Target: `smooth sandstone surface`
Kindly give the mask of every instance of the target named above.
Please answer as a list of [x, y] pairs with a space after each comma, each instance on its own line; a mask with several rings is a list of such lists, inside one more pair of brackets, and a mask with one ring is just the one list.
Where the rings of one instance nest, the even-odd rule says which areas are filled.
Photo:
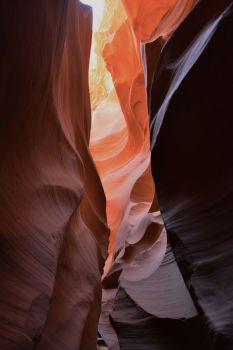
[[[93, 37], [96, 53], [95, 61], [91, 63], [88, 88], [88, 74], [91, 43], [91, 9], [78, 1], [66, 0], [36, 0], [30, 3], [25, 0], [19, 3], [4, 2], [0, 6], [1, 57], [0, 62], [0, 157], [2, 166], [0, 172], [0, 350], [40, 349], [92, 350], [96, 348], [96, 338], [101, 298], [101, 277], [108, 249], [109, 255], [103, 279], [104, 294], [101, 326], [104, 330], [106, 319], [110, 314], [122, 348], [135, 350], [135, 338], [139, 347], [147, 341], [147, 348], [186, 349], [190, 339], [182, 337], [183, 332], [191, 332], [194, 324], [198, 334], [203, 334], [203, 349], [231, 350], [233, 340], [231, 271], [232, 267], [232, 228], [231, 219], [232, 205], [231, 192], [232, 169], [228, 154], [232, 148], [231, 126], [232, 56], [232, 0], [213, 1], [203, 0], [198, 4], [196, 0], [106, 0], [102, 23]], [[185, 296], [186, 302], [182, 308], [182, 300], [174, 303], [170, 275], [177, 276], [176, 294]], [[167, 235], [164, 229], [164, 221], [182, 277], [173, 257], [167, 260]], [[149, 137], [148, 100], [150, 105], [151, 127], [151, 144]], [[172, 341], [167, 339], [167, 331], [174, 326], [177, 331], [172, 333]], [[112, 348], [118, 348], [115, 335], [110, 334]], [[196, 305], [195, 309], [185, 286], [184, 280]], [[202, 329], [196, 317], [196, 310], [201, 316]], [[111, 232], [109, 244], [107, 221]], [[191, 321], [178, 321], [187, 316]], [[156, 303], [152, 296], [156, 287]]]
[[230, 350], [233, 346], [233, 310], [232, 297], [233, 293], [232, 272], [233, 255], [231, 249], [233, 242], [232, 214], [233, 210], [232, 165], [231, 156], [233, 148], [232, 137], [233, 110], [232, 103], [233, 71], [232, 67], [233, 53], [232, 45], [233, 25], [233, 1], [211, 2], [204, 0], [199, 2], [191, 13], [174, 34], [163, 49], [155, 72], [151, 97], [151, 113], [152, 167], [157, 189], [158, 198], [170, 241], [183, 276], [201, 316], [210, 349], [219, 350]]
[[61, 0], [34, 0], [36, 1], [1, 2], [0, 11], [1, 50], [0, 69], [1, 73], [0, 92], [0, 157], [1, 161], [0, 178], [0, 278], [1, 282], [0, 295], [0, 350], [16, 349], [65, 350], [92, 350], [96, 348], [97, 323], [100, 311], [101, 289], [101, 276], [108, 245], [108, 230], [106, 225], [105, 198], [101, 183], [89, 151], [89, 140], [91, 121], [91, 113], [88, 86], [88, 68], [91, 40], [91, 10], [77, 1]]
[[[155, 271], [164, 256], [166, 249], [165, 243], [159, 255], [154, 250], [154, 258], [157, 263], [153, 262], [152, 255], [152, 249], [161, 232], [160, 225], [155, 224], [157, 213], [159, 208], [150, 169], [150, 155], [149, 122], [147, 99], [147, 91], [148, 73], [152, 72], [153, 64], [149, 71], [145, 72], [145, 64], [143, 60], [142, 45], [160, 38], [164, 41], [168, 37], [187, 15], [196, 2], [188, 0], [184, 2], [176, 1], [123, 1], [107, 0], [101, 24], [94, 36], [97, 59], [96, 66], [90, 72], [90, 86], [92, 102], [93, 118], [91, 141], [91, 151], [95, 160], [104, 188], [107, 200], [107, 214], [111, 233], [108, 262], [105, 271], [104, 286], [115, 280], [115, 286], [118, 280], [113, 275], [120, 270], [119, 257], [125, 265], [126, 261], [125, 252], [132, 244], [138, 247], [131, 257], [131, 262], [138, 251], [143, 237], [143, 253], [147, 250], [151, 261], [150, 265], [144, 264], [144, 277]], [[161, 47], [156, 53], [160, 54]], [[150, 270], [151, 265], [155, 266]]]
[[[114, 334], [111, 337], [107, 318], [112, 309], [109, 305], [113, 302], [114, 290], [117, 286], [121, 272], [120, 281], [137, 304], [155, 314], [161, 314], [161, 308], [165, 305], [164, 314], [174, 315], [178, 318], [187, 315], [193, 306], [189, 296], [178, 314], [179, 301], [174, 307], [176, 311], [168, 309], [173, 301], [153, 299], [153, 289], [164, 282], [156, 272], [162, 261], [166, 251], [166, 232], [161, 235], [163, 223], [159, 217], [157, 200], [154, 196], [154, 188], [148, 161], [150, 157], [150, 148], [148, 130], [149, 122], [147, 100], [148, 82], [152, 80], [151, 76], [155, 65], [153, 60], [158, 59], [163, 43], [179, 25], [197, 2], [193, 1], [182, 2], [178, 1], [145, 2], [141, 1], [127, 2], [107, 1], [104, 16], [99, 30], [95, 35], [98, 61], [96, 69], [91, 72], [91, 78], [92, 105], [94, 112], [94, 119], [92, 129], [91, 149], [104, 185], [108, 206], [108, 218], [111, 229], [110, 259], [107, 264], [103, 281], [103, 287], [109, 289], [109, 301], [107, 291], [104, 291], [103, 310], [100, 322], [100, 328], [108, 339], [110, 345], [114, 340]], [[151, 41], [157, 45], [156, 50], [143, 54], [143, 45]], [[188, 294], [180, 274], [179, 285], [181, 295]], [[172, 293], [171, 279], [167, 284], [168, 296]], [[102, 88], [96, 90], [92, 88], [94, 82]], [[178, 271], [174, 261], [171, 270]], [[111, 75], [112, 83], [108, 73], [104, 69], [105, 65]], [[101, 101], [96, 109], [96, 102]]]

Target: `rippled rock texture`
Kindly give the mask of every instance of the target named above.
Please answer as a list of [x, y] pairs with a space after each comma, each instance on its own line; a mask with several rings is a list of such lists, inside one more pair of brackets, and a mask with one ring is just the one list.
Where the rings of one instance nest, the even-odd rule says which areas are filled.
[[[124, 252], [128, 245], [139, 243], [146, 233], [146, 229], [155, 221], [154, 215], [159, 209], [154, 191], [154, 186], [150, 169], [150, 149], [148, 121], [147, 93], [146, 88], [148, 84], [149, 71], [145, 74], [143, 58], [144, 43], [160, 38], [166, 38], [179, 24], [196, 2], [192, 0], [184, 2], [172, 0], [156, 2], [152, 1], [123, 1], [107, 0], [103, 20], [98, 31], [93, 37], [96, 43], [97, 63], [95, 69], [91, 69], [90, 76], [93, 116], [93, 122], [91, 140], [91, 150], [101, 177], [107, 198], [107, 206], [108, 220], [111, 230], [111, 235], [109, 251], [110, 255], [106, 270], [107, 272], [111, 263], [110, 257], [114, 261], [117, 255], [124, 256]], [[152, 247], [161, 232], [155, 224], [154, 229], [150, 228], [150, 239], [144, 239], [144, 251], [150, 249], [150, 257], [152, 253]], [[161, 48], [159, 43], [156, 57], [158, 58]], [[165, 244], [161, 257], [165, 252]]]
[[[24, 0], [19, 3], [3, 2], [0, 6], [1, 57], [0, 108], [0, 157], [2, 166], [0, 172], [0, 349], [77, 350], [94, 350], [96, 346], [97, 325], [100, 312], [101, 292], [101, 276], [108, 249], [109, 255], [103, 279], [103, 311], [101, 315], [100, 327], [113, 349], [119, 349], [116, 332], [122, 349], [142, 349], [186, 350], [192, 348], [222, 350], [232, 349], [233, 333], [232, 285], [231, 281], [232, 263], [232, 169], [230, 158], [232, 148], [232, 107], [231, 98], [233, 77], [232, 62], [232, 0], [157, 0], [107, 0], [101, 25], [93, 37], [96, 51], [96, 61], [89, 74], [91, 105], [89, 99], [88, 74], [91, 39], [91, 10], [78, 1], [68, 0]], [[149, 137], [148, 101], [151, 119], [151, 141]], [[108, 230], [106, 220], [111, 228], [110, 243], [108, 247]], [[116, 333], [112, 333], [109, 314]]]
[[15, 2], [2, 1], [0, 7], [1, 56], [0, 63], [1, 78], [0, 87], [0, 158], [1, 162], [0, 179], [0, 278], [1, 282], [0, 295], [0, 350], [19, 350], [26, 349], [59, 350], [92, 350], [96, 348], [97, 325], [100, 309], [102, 268], [107, 254], [108, 236], [105, 214], [105, 198], [101, 184], [88, 149], [91, 121], [90, 105], [88, 87], [88, 66], [91, 41], [91, 25], [92, 15], [90, 9], [73, 0], [42, 0], [26, 1]]
[[[126, 10], [127, 18], [107, 43], [103, 54], [113, 78], [122, 108], [127, 119], [127, 110], [123, 107], [130, 102], [130, 96], [124, 86], [130, 86], [138, 103], [132, 103], [130, 111], [136, 106], [142, 107], [138, 115], [146, 117], [144, 88], [147, 84], [148, 92], [152, 83], [153, 88], [150, 100], [152, 159], [153, 173], [163, 217], [173, 249], [184, 279], [195, 304], [199, 319], [199, 335], [204, 341], [203, 349], [232, 349], [232, 285], [231, 281], [232, 259], [230, 247], [232, 243], [231, 206], [231, 170], [230, 153], [233, 148], [230, 135], [232, 111], [230, 96], [232, 89], [232, 49], [229, 44], [232, 33], [231, 1], [215, 2], [201, 1], [197, 6], [195, 2], [164, 2], [162, 8], [164, 12], [159, 16], [159, 7], [163, 2], [123, 1]], [[144, 310], [144, 318], [159, 314], [158, 306], [150, 295], [154, 295], [152, 281], [155, 285], [163, 280], [156, 278], [161, 269], [156, 270], [162, 260], [164, 248], [150, 250], [159, 244], [156, 235], [156, 229], [148, 230], [149, 222], [145, 219], [147, 214], [138, 213], [131, 222], [128, 215], [120, 228], [116, 239], [114, 261], [104, 282], [105, 289], [116, 286], [121, 270], [120, 285], [125, 287], [124, 294]], [[130, 313], [130, 308], [116, 297], [112, 318], [119, 336], [131, 322], [118, 308]], [[130, 52], [130, 67], [126, 58], [123, 69], [116, 58], [118, 52], [124, 53]], [[135, 46], [132, 51], [132, 44], [120, 48], [120, 44], [128, 34]], [[141, 59], [141, 53], [144, 58], [139, 69], [132, 73], [135, 57]], [[131, 336], [128, 332], [128, 338], [122, 347], [128, 349]], [[160, 307], [166, 299], [164, 294], [158, 302]], [[181, 24], [194, 5], [196, 6], [186, 20]], [[146, 80], [141, 75], [143, 62]], [[163, 309], [164, 313], [171, 313], [171, 309]], [[173, 344], [175, 348], [180, 346], [179, 342]], [[185, 350], [188, 345], [184, 342], [182, 346]], [[155, 347], [156, 343], [152, 341], [151, 348]], [[158, 16], [158, 21], [153, 17], [154, 13]], [[136, 327], [137, 321], [131, 323]], [[161, 349], [166, 345], [160, 343]], [[129, 29], [129, 35], [124, 26]], [[164, 322], [164, 327], [170, 326]], [[131, 226], [127, 226], [127, 219]]]
[[[94, 34], [95, 48], [97, 56], [96, 66], [90, 72], [90, 84], [92, 101], [93, 121], [91, 139], [91, 150], [101, 177], [107, 199], [107, 211], [111, 234], [108, 263], [106, 267], [106, 277], [103, 284], [109, 287], [112, 283], [117, 285], [118, 276], [122, 266], [134, 265], [133, 259], [137, 254], [141, 254], [139, 258], [144, 266], [140, 278], [149, 276], [156, 268], [162, 260], [166, 249], [165, 234], [163, 238], [163, 243], [158, 256], [157, 251], [157, 240], [160, 235], [163, 222], [158, 225], [157, 220], [159, 208], [154, 191], [154, 187], [150, 167], [150, 147], [148, 122], [147, 89], [150, 85], [152, 72], [155, 65], [153, 61], [145, 48], [146, 43], [156, 42], [156, 50], [150, 51], [152, 57], [158, 59], [163, 43], [181, 22], [197, 1], [189, 0], [184, 2], [173, 0], [156, 2], [152, 1], [120, 1], [107, 0], [102, 21], [98, 31]], [[135, 252], [129, 258], [129, 250]], [[152, 256], [157, 260], [157, 264], [153, 261]]]
[[209, 349], [226, 350], [233, 348], [233, 307], [232, 298], [233, 292], [232, 273], [233, 255], [232, 251], [233, 239], [233, 204], [232, 167], [231, 156], [233, 148], [232, 130], [233, 126], [233, 111], [231, 93], [233, 86], [233, 70], [232, 66], [233, 56], [232, 38], [233, 32], [233, 1], [210, 1], [202, 0], [194, 9], [164, 47], [155, 72], [151, 97], [151, 116], [152, 128], [151, 137], [153, 149], [152, 154], [152, 164], [159, 202], [168, 233], [180, 268], [201, 316], [209, 341]]
[[118, 249], [115, 244], [121, 248], [126, 237], [125, 232], [121, 238], [119, 230], [123, 220], [128, 225], [130, 221], [140, 216], [148, 211], [154, 196], [154, 187], [150, 169], [149, 133], [145, 86], [142, 64], [139, 49], [139, 38], [136, 38], [131, 29], [129, 19], [121, 1], [107, 0], [103, 20], [99, 29], [95, 36], [98, 61], [96, 71], [91, 71], [90, 76], [93, 116], [93, 123], [91, 139], [91, 150], [101, 177], [107, 198], [107, 206], [108, 220], [111, 230], [109, 253]]
[[[112, 237], [110, 249], [113, 259], [107, 266], [103, 284], [104, 288], [103, 309], [100, 325], [100, 329], [109, 336], [109, 329], [106, 325], [108, 316], [114, 297], [114, 289], [120, 283], [135, 302], [153, 314], [159, 313], [164, 306], [167, 313], [169, 308], [168, 297], [164, 302], [159, 301], [155, 302], [154, 292], [160, 283], [160, 274], [155, 273], [162, 261], [166, 251], [167, 240], [154, 191], [150, 170], [150, 149], [148, 133], [148, 122], [147, 91], [152, 79], [152, 73], [164, 42], [180, 23], [194, 5], [196, 1], [163, 1], [159, 2], [149, 1], [125, 1], [121, 3], [116, 1], [107, 1], [105, 15], [99, 31], [95, 37], [97, 44], [97, 53], [102, 56], [106, 63], [114, 84], [111, 88], [110, 93], [97, 108], [95, 104], [107, 91], [107, 83], [103, 84], [104, 76], [104, 62], [100, 62], [97, 66], [97, 73], [103, 73], [102, 78], [99, 84], [103, 88], [92, 92], [92, 97], [94, 113], [92, 151], [103, 182], [108, 202], [108, 217], [112, 233]], [[182, 296], [187, 294], [182, 278], [179, 273], [176, 288]], [[192, 308], [192, 302], [189, 296], [182, 304], [187, 305], [180, 311], [179, 316], [187, 316], [187, 309]], [[174, 274], [178, 270], [173, 258], [170, 267], [170, 272]], [[91, 75], [91, 83], [101, 76], [93, 71]], [[170, 296], [173, 287], [168, 280], [166, 287]], [[109, 112], [113, 103], [116, 107], [113, 111], [111, 120]], [[181, 304], [174, 302], [174, 297], [172, 302], [176, 311]], [[107, 132], [107, 137], [103, 137], [104, 128]], [[150, 47], [145, 47], [147, 42], [151, 42]], [[111, 144], [111, 148], [106, 148], [106, 144]], [[117, 97], [113, 94], [115, 86]], [[107, 123], [111, 126], [108, 130]]]

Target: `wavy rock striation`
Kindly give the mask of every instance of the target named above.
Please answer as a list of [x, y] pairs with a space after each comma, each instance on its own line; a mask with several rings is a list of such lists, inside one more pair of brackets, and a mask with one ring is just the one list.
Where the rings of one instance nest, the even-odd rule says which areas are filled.
[[68, 0], [1, 2], [0, 9], [1, 52], [0, 67], [1, 74], [0, 91], [0, 158], [2, 166], [0, 172], [0, 277], [1, 281], [0, 296], [0, 350], [12, 349], [73, 350], [77, 349], [92, 350], [96, 348], [97, 323], [100, 310], [102, 268], [107, 254], [108, 236], [105, 214], [105, 196], [88, 148], [91, 122], [90, 105], [88, 87], [88, 67], [91, 39], [91, 10], [77, 1]]
[[233, 253], [231, 248], [233, 243], [233, 198], [231, 154], [233, 147], [232, 139], [233, 115], [231, 96], [233, 85], [233, 71], [232, 67], [233, 53], [232, 45], [233, 25], [233, 2], [229, 0], [211, 2], [204, 0], [199, 2], [191, 13], [174, 34], [163, 49], [155, 72], [151, 97], [151, 112], [152, 166], [162, 213], [175, 255], [187, 285], [199, 311], [209, 340], [209, 349], [226, 350], [233, 348], [233, 306], [231, 298], [233, 293], [232, 272]]
[[[96, 37], [98, 54], [103, 56], [111, 75], [117, 94], [121, 109], [121, 116], [117, 119], [120, 109], [115, 109], [114, 116], [110, 123], [116, 125], [116, 120], [122, 127], [118, 140], [113, 138], [114, 130], [120, 131], [120, 126], [110, 129], [113, 134], [104, 140], [100, 137], [104, 127], [104, 123], [99, 124], [101, 119], [106, 122], [109, 111], [110, 101], [96, 110], [94, 116], [93, 135], [98, 136], [98, 142], [92, 144], [92, 151], [103, 182], [108, 202], [108, 216], [114, 238], [110, 249], [113, 253], [113, 261], [108, 269], [103, 281], [103, 287], [112, 291], [104, 291], [103, 310], [101, 319], [100, 330], [109, 336], [109, 328], [106, 328], [107, 319], [114, 299], [114, 290], [117, 286], [120, 274], [120, 283], [133, 300], [145, 310], [149, 309], [152, 314], [160, 314], [162, 308], [169, 314], [175, 313], [177, 317], [197, 315], [195, 310], [190, 313], [186, 311], [195, 309], [189, 295], [182, 304], [168, 298], [154, 301], [154, 290], [161, 282], [162, 271], [156, 272], [164, 258], [167, 242], [162, 220], [158, 212], [159, 208], [154, 192], [148, 160], [150, 156], [148, 132], [148, 118], [146, 86], [149, 91], [152, 78], [151, 75], [155, 65], [155, 60], [159, 58], [162, 45], [193, 7], [196, 1], [164, 1], [158, 2], [146, 1], [123, 1], [124, 8], [114, 2], [107, 1], [106, 12], [100, 31]], [[180, 291], [180, 295], [188, 295], [182, 278], [173, 259], [169, 267], [179, 278], [175, 289]], [[166, 284], [167, 295], [171, 294], [172, 288], [170, 279]], [[179, 315], [174, 311], [168, 310], [171, 302], [176, 310], [182, 305]], [[109, 149], [105, 151], [106, 144], [110, 142], [112, 146], [111, 151], [112, 158], [108, 157]], [[118, 218], [117, 225], [113, 226], [111, 221], [114, 216]], [[98, 96], [94, 95], [94, 102], [98, 100]], [[151, 40], [150, 46], [144, 47]], [[124, 56], [123, 64], [119, 63]], [[117, 141], [120, 148], [116, 147]]]

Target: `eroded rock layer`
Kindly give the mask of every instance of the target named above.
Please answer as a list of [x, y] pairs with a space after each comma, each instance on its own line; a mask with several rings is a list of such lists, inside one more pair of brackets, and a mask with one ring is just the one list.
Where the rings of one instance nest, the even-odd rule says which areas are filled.
[[[115, 340], [109, 334], [108, 315], [111, 311], [111, 304], [114, 298], [114, 290], [120, 282], [134, 301], [143, 308], [150, 311], [153, 315], [160, 314], [162, 307], [164, 314], [180, 317], [192, 317], [185, 311], [193, 307], [191, 298], [187, 297], [177, 314], [178, 303], [173, 303], [174, 299], [168, 300], [173, 291], [172, 278], [168, 279], [162, 288], [166, 297], [162, 300], [158, 297], [155, 301], [153, 290], [163, 283], [160, 273], [156, 273], [164, 257], [167, 241], [156, 198], [154, 194], [154, 190], [149, 167], [147, 166], [150, 155], [148, 133], [148, 120], [146, 86], [149, 92], [154, 67], [164, 43], [193, 7], [196, 1], [169, 1], [153, 2], [137, 1], [131, 2], [123, 1], [124, 7], [115, 1], [106, 1], [106, 13], [96, 39], [98, 48], [97, 53], [104, 58], [114, 83], [111, 89], [116, 89], [118, 100], [113, 99], [114, 94], [98, 107], [94, 107], [96, 102], [105, 88], [93, 92], [94, 120], [92, 132], [94, 137], [91, 148], [100, 173], [108, 200], [108, 216], [113, 235], [110, 253], [113, 249], [113, 261], [103, 281], [103, 285], [108, 291], [104, 290], [103, 311], [100, 324], [100, 329], [108, 338], [110, 346]], [[179, 279], [180, 296], [188, 294], [181, 276]], [[99, 66], [100, 77], [104, 75], [103, 71], [104, 61]], [[174, 260], [170, 271], [178, 271]], [[117, 108], [111, 109], [112, 102], [119, 102]], [[94, 80], [95, 73], [91, 72], [91, 84]], [[145, 49], [144, 44], [154, 41]], [[111, 148], [105, 148], [107, 144], [111, 144]], [[117, 225], [113, 225], [115, 218]], [[171, 311], [170, 304], [174, 306]], [[106, 136], [103, 130], [107, 131]]]
[[196, 350], [197, 348], [201, 350], [206, 350], [208, 345], [201, 326], [198, 317], [194, 317], [187, 320], [182, 320], [166, 318], [159, 318], [148, 313], [135, 303], [125, 291], [124, 289], [119, 288], [111, 316], [112, 322], [118, 334], [120, 345], [120, 349], [127, 350], [188, 350]]
[[[156, 241], [161, 233], [160, 226], [155, 224], [159, 209], [154, 191], [154, 187], [150, 170], [150, 148], [148, 128], [149, 123], [146, 85], [149, 90], [154, 61], [149, 59], [145, 65], [143, 59], [143, 44], [156, 40], [156, 50], [152, 51], [158, 59], [163, 41], [176, 29], [197, 1], [189, 0], [184, 2], [172, 0], [159, 2], [138, 0], [133, 2], [107, 0], [105, 8], [105, 12], [99, 30], [95, 35], [97, 59], [97, 65], [96, 70], [91, 71], [92, 106], [94, 119], [92, 129], [91, 150], [101, 177], [107, 198], [108, 220], [112, 233], [112, 237], [109, 251], [113, 259], [113, 263], [104, 284], [110, 275], [117, 274], [121, 268], [130, 261], [134, 265], [133, 258], [139, 253], [139, 260], [151, 261], [150, 265], [144, 264], [144, 278], [154, 271], [165, 254], [166, 246], [165, 241], [158, 256]], [[109, 78], [105, 70], [105, 63], [114, 84], [107, 84]], [[153, 255], [157, 263], [150, 269]], [[127, 256], [129, 250], [135, 251], [128, 260]], [[94, 82], [101, 88], [96, 90]], [[138, 246], [135, 250], [131, 245]]]
[[0, 278], [1, 282], [0, 295], [0, 350], [42, 349], [93, 350], [96, 346], [97, 324], [100, 310], [101, 288], [100, 282], [104, 260], [107, 252], [108, 238], [105, 214], [105, 198], [101, 184], [88, 149], [91, 119], [88, 85], [88, 67], [91, 39], [91, 10], [77, 1], [68, 0], [1, 2], [0, 9], [1, 52], [0, 67], [1, 76], [0, 87], [0, 160], [1, 164], [0, 177]]
[[233, 82], [233, 50], [232, 46], [233, 24], [233, 5], [231, 0], [213, 1], [202, 0], [196, 7], [171, 38], [163, 50], [155, 73], [151, 98], [152, 146], [152, 165], [159, 201], [168, 233], [180, 268], [202, 318], [209, 340], [209, 349], [228, 350], [233, 348], [233, 306], [232, 302], [233, 288], [232, 277], [233, 255], [231, 248], [233, 244], [233, 206], [232, 165], [231, 156], [233, 148], [232, 134], [233, 122], [232, 94]]
[[[97, 55], [96, 67], [90, 71], [93, 116], [91, 132], [91, 117], [88, 87], [88, 68], [91, 40], [91, 10], [77, 1], [67, 0], [35, 0], [31, 2], [24, 0], [19, 3], [2, 2], [0, 6], [1, 55], [0, 64], [0, 158], [2, 166], [0, 172], [0, 346], [1, 350], [15, 349], [64, 350], [92, 350], [96, 348], [97, 323], [100, 311], [101, 288], [100, 281], [108, 246], [108, 233], [105, 214], [105, 197], [101, 183], [89, 151], [89, 145], [101, 178], [107, 199], [107, 216], [112, 235], [109, 248], [110, 256], [103, 284], [105, 288], [106, 318], [111, 315], [122, 349], [141, 347], [170, 349], [202, 346], [191, 341], [194, 322], [199, 337], [208, 338], [208, 344], [202, 345], [206, 349], [227, 350], [233, 347], [233, 321], [231, 272], [233, 257], [230, 248], [233, 242], [231, 217], [233, 213], [231, 152], [232, 148], [232, 108], [231, 99], [233, 75], [232, 66], [232, 0], [200, 1], [186, 20], [182, 23], [197, 1], [193, 0], [107, 0], [103, 22], [94, 37]], [[150, 100], [152, 160], [153, 172], [163, 219], [160, 214], [150, 168], [150, 149], [147, 100]], [[164, 219], [168, 236], [183, 275], [183, 280], [167, 243]], [[118, 347], [114, 334], [112, 346]], [[146, 96], [152, 84], [151, 98]], [[175, 275], [177, 284], [170, 283]], [[114, 290], [120, 282], [120, 291]], [[182, 299], [174, 297], [174, 288], [178, 296]]]

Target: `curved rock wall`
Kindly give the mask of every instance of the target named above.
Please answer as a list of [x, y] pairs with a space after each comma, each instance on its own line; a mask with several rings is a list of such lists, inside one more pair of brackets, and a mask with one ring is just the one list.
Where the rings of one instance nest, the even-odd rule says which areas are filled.
[[[131, 244], [141, 246], [140, 242], [143, 238], [143, 255], [145, 260], [146, 250], [154, 246], [161, 232], [161, 227], [157, 223], [157, 211], [159, 211], [150, 169], [150, 156], [149, 123], [146, 85], [149, 85], [150, 74], [155, 64], [149, 69], [150, 61], [149, 54], [146, 64], [143, 60], [144, 54], [144, 45], [149, 42], [157, 40], [158, 47], [151, 53], [154, 58], [154, 52], [159, 57], [163, 42], [175, 29], [193, 7], [196, 1], [188, 0], [184, 2], [173, 0], [156, 2], [139, 0], [134, 2], [125, 0], [123, 1], [107, 0], [102, 22], [98, 31], [94, 36], [96, 48], [97, 62], [95, 69], [91, 70], [90, 77], [93, 117], [91, 144], [91, 150], [101, 177], [107, 198], [107, 206], [108, 220], [111, 230], [110, 249], [109, 247], [110, 256], [106, 272], [111, 264], [110, 257], [115, 261], [108, 274], [116, 274], [115, 283], [117, 283], [117, 272], [126, 262], [125, 255]], [[159, 256], [159, 262], [165, 253], [166, 245], [164, 240], [163, 250]], [[138, 253], [138, 247], [130, 260]], [[154, 263], [154, 269], [158, 266]]]
[[96, 346], [97, 322], [100, 310], [101, 287], [100, 282], [104, 260], [107, 254], [108, 236], [105, 214], [105, 198], [101, 184], [88, 149], [91, 119], [88, 85], [88, 67], [91, 39], [91, 10], [77, 1], [67, 0], [1, 2], [0, 9], [1, 50], [0, 69], [1, 73], [0, 92], [0, 157], [1, 161], [0, 180], [0, 277], [1, 281], [0, 296], [0, 350], [11, 349], [71, 349], [93, 350]]
[[218, 350], [230, 350], [233, 346], [233, 305], [231, 299], [233, 293], [232, 272], [233, 253], [231, 248], [233, 243], [233, 226], [232, 222], [233, 204], [232, 169], [231, 155], [233, 150], [232, 135], [233, 112], [231, 98], [233, 83], [233, 71], [232, 67], [233, 53], [232, 45], [233, 25], [233, 2], [229, 0], [211, 2], [202, 0], [174, 34], [163, 50], [155, 72], [151, 100], [151, 117], [152, 127], [151, 136], [153, 148], [152, 155], [152, 165], [159, 201], [170, 240], [182, 274], [200, 313], [209, 344], [208, 348]]

